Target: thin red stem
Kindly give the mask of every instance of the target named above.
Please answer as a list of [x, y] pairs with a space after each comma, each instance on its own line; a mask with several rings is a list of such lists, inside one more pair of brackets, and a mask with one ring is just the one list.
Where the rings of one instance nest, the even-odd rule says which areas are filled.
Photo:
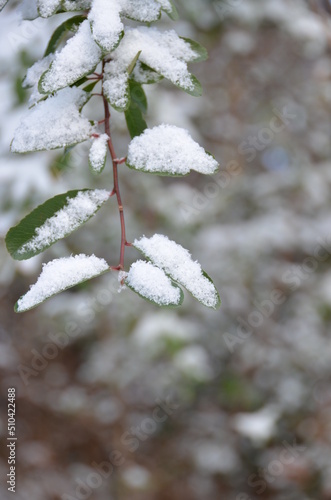
[[108, 142], [108, 146], [110, 154], [112, 159], [113, 171], [113, 175], [114, 187], [111, 195], [116, 194], [120, 218], [121, 232], [120, 260], [119, 265], [115, 267], [111, 267], [111, 269], [116, 270], [122, 270], [124, 267], [124, 260], [125, 246], [127, 245], [124, 212], [120, 191], [119, 185], [118, 170], [118, 164], [122, 162], [122, 159], [118, 159], [115, 152], [114, 147], [111, 136], [110, 127], [110, 112], [108, 103], [102, 91], [102, 95], [103, 99], [105, 115], [105, 133], [109, 136]]

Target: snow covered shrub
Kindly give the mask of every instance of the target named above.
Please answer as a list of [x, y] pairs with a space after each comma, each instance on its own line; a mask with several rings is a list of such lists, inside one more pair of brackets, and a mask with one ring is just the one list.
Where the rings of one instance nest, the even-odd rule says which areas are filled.
[[[60, 148], [71, 148], [81, 142], [90, 140], [89, 164], [94, 174], [101, 174], [105, 167], [108, 150], [110, 155], [114, 181], [112, 189], [80, 189], [58, 195], [39, 206], [8, 232], [6, 239], [7, 248], [13, 258], [19, 260], [28, 259], [40, 253], [81, 226], [114, 197], [117, 201], [121, 227], [120, 257], [118, 265], [109, 265], [104, 259], [82, 254], [54, 260], [44, 265], [39, 279], [17, 303], [14, 309], [18, 312], [29, 310], [55, 294], [109, 271], [118, 271], [120, 282], [144, 298], [160, 306], [179, 306], [183, 300], [182, 284], [201, 304], [216, 309], [220, 303], [219, 295], [212, 281], [185, 248], [164, 236], [157, 234], [149, 238], [142, 236], [131, 243], [127, 242], [123, 204], [120, 193], [118, 169], [125, 163], [130, 169], [160, 175], [183, 176], [194, 170], [203, 174], [214, 174], [219, 166], [215, 159], [194, 141], [186, 130], [167, 124], [148, 129], [145, 118], [148, 103], [142, 85], [155, 83], [165, 78], [184, 91], [194, 96], [201, 96], [201, 84], [188, 70], [187, 63], [206, 59], [206, 49], [194, 41], [178, 36], [174, 30], [160, 31], [149, 24], [159, 20], [163, 11], [173, 20], [178, 16], [171, 0], [28, 0], [24, 9], [29, 19], [52, 16], [62, 12], [79, 11], [59, 26], [51, 37], [43, 58], [28, 69], [23, 86], [33, 88], [30, 100], [31, 107], [16, 130], [11, 146], [12, 153], [23, 153]], [[131, 140], [126, 157], [120, 159], [116, 155], [110, 129], [110, 106], [124, 113]], [[98, 122], [92, 122], [81, 111], [92, 97], [103, 101], [104, 114]], [[125, 247], [135, 247], [146, 259], [136, 261], [126, 273], [124, 269]], [[123, 26], [125, 18], [136, 21], [137, 27]]]

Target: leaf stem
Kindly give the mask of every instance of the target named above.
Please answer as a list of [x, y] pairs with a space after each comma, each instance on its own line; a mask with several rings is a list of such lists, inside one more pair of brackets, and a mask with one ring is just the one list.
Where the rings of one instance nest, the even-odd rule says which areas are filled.
[[[110, 128], [110, 114], [109, 105], [102, 89], [102, 93], [105, 115], [105, 132], [109, 137], [108, 141], [108, 146], [110, 154], [112, 159], [114, 188], [111, 195], [116, 194], [117, 202], [120, 216], [121, 234], [120, 259], [119, 265], [115, 267], [111, 267], [111, 269], [116, 270], [122, 270], [124, 267], [124, 260], [125, 248], [128, 244], [126, 237], [126, 231], [124, 214], [124, 210], [121, 197], [119, 185], [118, 168], [118, 164], [123, 163], [126, 159], [118, 159], [114, 147], [112, 140]], [[103, 69], [105, 64], [103, 61]]]

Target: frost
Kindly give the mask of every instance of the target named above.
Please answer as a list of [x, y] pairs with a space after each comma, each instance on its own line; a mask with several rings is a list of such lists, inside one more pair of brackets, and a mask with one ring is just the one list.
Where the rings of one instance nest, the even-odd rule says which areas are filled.
[[27, 88], [32, 87], [33, 90], [29, 99], [29, 104], [34, 104], [45, 96], [39, 93], [38, 87], [38, 83], [41, 76], [49, 67], [55, 56], [53, 53], [38, 61], [30, 67], [27, 71], [26, 77], [24, 79], [22, 85], [23, 88]]
[[100, 173], [103, 169], [105, 165], [106, 158], [107, 152], [107, 142], [109, 138], [107, 134], [102, 134], [97, 138], [93, 139], [93, 142], [89, 154], [89, 162], [91, 167], [94, 172]]
[[140, 295], [149, 300], [156, 303], [161, 306], [174, 305], [179, 305], [181, 301], [181, 290], [173, 285], [170, 278], [160, 269], [149, 262], [140, 261], [133, 263], [125, 280], [126, 284]]
[[192, 77], [187, 68], [187, 62], [192, 61], [199, 55], [191, 48], [190, 44], [181, 39], [174, 30], [163, 32], [158, 31], [156, 28], [141, 27], [127, 30], [123, 39], [118, 47], [112, 54], [112, 61], [108, 62], [105, 67], [105, 76], [103, 85], [106, 96], [110, 103], [120, 103], [123, 108], [128, 104], [127, 88], [129, 76], [128, 72], [128, 68], [138, 52], [141, 51], [139, 60], [164, 77], [170, 80], [171, 82], [189, 92], [193, 92], [195, 88]]
[[174, 175], [185, 175], [189, 173], [191, 169], [203, 174], [212, 174], [216, 172], [218, 167], [217, 161], [192, 139], [188, 132], [184, 129], [174, 126], [164, 124], [151, 129], [147, 129], [139, 136], [134, 138], [129, 145], [127, 163], [131, 167], [136, 169], [154, 173], [168, 173]]
[[51, 16], [57, 11], [61, 4], [61, 0], [38, 0], [37, 2], [38, 10], [42, 18], [43, 17], [49, 17]]
[[105, 190], [80, 191], [75, 198], [67, 198], [67, 205], [58, 211], [43, 224], [35, 230], [35, 235], [27, 242], [23, 246], [16, 251], [19, 253], [24, 253], [30, 251], [37, 252], [49, 246], [68, 235], [89, 219], [95, 214], [102, 204], [106, 202], [109, 198], [109, 193]]
[[27, 293], [18, 300], [16, 308], [16, 312], [22, 312], [32, 308], [54, 295], [82, 282], [97, 276], [108, 270], [109, 267], [105, 260], [93, 256], [88, 256], [81, 254], [67, 258], [56, 259], [48, 263], [43, 265], [42, 271], [37, 281], [30, 289]]
[[143, 237], [139, 240], [134, 241], [133, 246], [139, 250], [157, 266], [165, 271], [173, 279], [187, 288], [197, 300], [206, 306], [216, 308], [219, 303], [219, 297], [216, 289], [212, 282], [204, 275], [199, 263], [193, 261], [189, 252], [180, 245], [163, 235], [157, 234], [150, 238]]
[[122, 36], [124, 28], [120, 17], [121, 7], [121, 0], [93, 0], [92, 7], [89, 13], [88, 18], [91, 23], [92, 32], [94, 40], [105, 50], [108, 52], [112, 51], [118, 44]]
[[86, 93], [82, 90], [77, 88], [67, 88], [60, 91], [46, 100], [42, 101], [32, 108], [22, 120], [15, 132], [11, 147], [12, 152], [19, 153], [42, 150], [48, 150], [63, 147], [85, 141], [90, 137], [94, 129], [90, 122], [80, 114], [79, 109], [86, 101], [88, 97]]
[[44, 73], [40, 81], [40, 90], [45, 93], [53, 92], [74, 83], [90, 72], [93, 71], [102, 58], [102, 52], [98, 45], [93, 41], [89, 23], [86, 19], [80, 26], [76, 34], [70, 38], [62, 50], [56, 53], [55, 58], [48, 71]]

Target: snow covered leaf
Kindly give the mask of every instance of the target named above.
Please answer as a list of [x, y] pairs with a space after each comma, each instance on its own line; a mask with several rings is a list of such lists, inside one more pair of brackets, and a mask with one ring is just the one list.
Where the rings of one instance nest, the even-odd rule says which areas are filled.
[[93, 138], [93, 142], [89, 154], [89, 163], [90, 167], [93, 172], [100, 173], [104, 168], [106, 163], [107, 149], [107, 142], [109, 138], [107, 134], [103, 134], [96, 138]]
[[59, 8], [61, 4], [61, 0], [37, 0], [37, 5], [40, 16], [46, 18], [52, 16]]
[[41, 76], [48, 68], [54, 58], [54, 54], [50, 53], [45, 57], [34, 64], [27, 70], [27, 73], [22, 83], [22, 88], [32, 88], [31, 94], [29, 98], [29, 104], [32, 105], [36, 103], [42, 99], [45, 99], [45, 95], [40, 93], [38, 87], [38, 83]]
[[32, 108], [22, 120], [15, 132], [11, 147], [11, 151], [15, 153], [21, 153], [44, 150], [49, 150], [64, 147], [82, 142], [88, 139], [94, 131], [94, 128], [86, 118], [82, 116], [79, 110], [88, 101], [89, 95], [81, 89], [75, 87], [61, 90], [54, 95], [49, 97]]
[[133, 80], [141, 84], [153, 84], [158, 82], [162, 80], [163, 76], [156, 72], [140, 61], [138, 60], [130, 76], [130, 80]]
[[62, 9], [69, 12], [72, 11], [84, 11], [90, 9], [91, 5], [91, 0], [63, 0], [62, 3]]
[[142, 252], [155, 265], [161, 269], [175, 281], [186, 288], [195, 298], [205, 306], [217, 309], [220, 305], [220, 300], [219, 295], [212, 281], [202, 269], [198, 262], [193, 261], [189, 251], [184, 248], [180, 245], [163, 235], [155, 234], [152, 238], [143, 237], [139, 240], [134, 241], [133, 246]]
[[47, 47], [44, 54], [44, 58], [50, 54], [55, 52], [64, 35], [69, 31], [76, 32], [79, 26], [87, 18], [84, 16], [78, 15], [80, 16], [75, 16], [63, 22], [54, 32], [50, 39]]
[[192, 139], [188, 132], [184, 129], [174, 126], [162, 124], [151, 129], [145, 130], [142, 135], [133, 139], [130, 144], [128, 150], [127, 165], [131, 168], [142, 171], [162, 175], [169, 175], [178, 176], [187, 175], [191, 169], [203, 174], [214, 174], [218, 168], [218, 164], [216, 160]]
[[191, 39], [183, 37], [179, 37], [183, 40], [188, 44], [189, 44], [193, 52], [195, 52], [196, 56], [195, 58], [190, 61], [192, 62], [197, 62], [204, 61], [208, 59], [208, 54], [207, 49], [197, 42]]
[[42, 252], [59, 240], [67, 236], [77, 229], [94, 215], [99, 209], [109, 198], [109, 193], [105, 190], [76, 190], [58, 195], [39, 206], [28, 215], [17, 225], [9, 230], [6, 237], [6, 241], [7, 249], [14, 259], [19, 260], [23, 260], [28, 259]]
[[42, 271], [36, 283], [32, 285], [29, 291], [16, 302], [15, 309], [16, 312], [23, 312], [35, 307], [54, 295], [102, 274], [108, 271], [109, 267], [105, 260], [93, 256], [88, 256], [82, 254], [66, 258], [56, 259], [48, 263], [43, 265]]
[[91, 9], [88, 16], [91, 26], [93, 39], [104, 51], [111, 52], [118, 45], [124, 34], [124, 27], [122, 23], [120, 15], [121, 11], [121, 0], [115, 0], [111, 1], [107, 0], [93, 0]]
[[8, 2], [8, 0], [0, 0], [0, 11], [2, 11], [5, 6]]
[[173, 20], [175, 21], [179, 18], [178, 13], [173, 1], [174, 0], [158, 0], [158, 1], [161, 5], [162, 10], [167, 13], [167, 15]]
[[[196, 96], [201, 95], [202, 91], [201, 85], [195, 77], [189, 73], [187, 66], [188, 62], [197, 60], [201, 55], [192, 48], [190, 44], [178, 36], [176, 32], [172, 30], [164, 32], [161, 32], [155, 28], [141, 27], [137, 28], [127, 30], [123, 39], [117, 48], [112, 54], [112, 60], [105, 67], [106, 72], [104, 84], [104, 88], [107, 93], [107, 98], [117, 102], [117, 106], [123, 108], [124, 104], [128, 105], [127, 94], [127, 81], [130, 76], [128, 72], [128, 67], [136, 55], [137, 51], [141, 51], [137, 65], [141, 62], [153, 71], [168, 79], [174, 84], [190, 94]], [[139, 64], [136, 77], [134, 71], [132, 75], [139, 83], [145, 83], [142, 78], [138, 78], [144, 76]]]
[[42, 76], [39, 83], [39, 91], [42, 93], [50, 93], [58, 90], [73, 84], [92, 72], [96, 67], [102, 58], [102, 52], [100, 48], [93, 40], [89, 23], [86, 19], [80, 26], [76, 34], [70, 38], [62, 50], [56, 53], [55, 58], [50, 67]]
[[139, 295], [145, 299], [160, 306], [178, 306], [182, 304], [183, 300], [183, 291], [175, 284], [171, 280], [161, 269], [148, 262], [145, 262], [140, 260], [132, 264], [128, 274], [125, 280], [125, 284]]
[[161, 16], [161, 6], [159, 1], [153, 0], [122, 0], [122, 14], [126, 17], [132, 19], [136, 21], [149, 23], [155, 21], [159, 20]]

